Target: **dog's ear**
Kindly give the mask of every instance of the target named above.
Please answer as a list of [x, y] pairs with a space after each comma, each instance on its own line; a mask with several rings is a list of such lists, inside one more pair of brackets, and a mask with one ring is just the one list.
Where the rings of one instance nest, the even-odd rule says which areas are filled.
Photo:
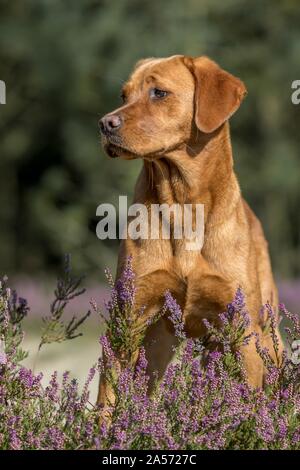
[[242, 81], [219, 67], [216, 63], [206, 57], [193, 58], [185, 57], [185, 63], [192, 73], [195, 79], [195, 122], [200, 131], [207, 133], [211, 133], [219, 127], [235, 113], [247, 93], [246, 87]]

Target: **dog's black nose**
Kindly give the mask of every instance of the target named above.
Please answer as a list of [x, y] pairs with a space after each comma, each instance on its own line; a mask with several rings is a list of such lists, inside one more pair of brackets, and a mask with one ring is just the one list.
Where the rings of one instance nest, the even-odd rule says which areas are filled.
[[113, 114], [111, 115], [107, 115], [102, 118], [99, 122], [99, 126], [101, 131], [104, 135], [110, 133], [112, 133], [116, 131], [121, 127], [122, 123], [121, 117], [118, 115]]

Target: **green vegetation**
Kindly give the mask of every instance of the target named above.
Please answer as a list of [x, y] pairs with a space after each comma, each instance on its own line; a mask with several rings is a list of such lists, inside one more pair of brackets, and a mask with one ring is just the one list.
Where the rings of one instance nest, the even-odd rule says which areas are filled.
[[23, 272], [33, 274], [56, 271], [63, 252], [72, 252], [76, 268], [96, 277], [101, 275], [101, 266], [115, 262], [117, 242], [100, 242], [95, 236], [96, 208], [101, 202], [117, 202], [119, 194], [131, 194], [140, 163], [107, 159], [100, 147], [97, 123], [99, 117], [119, 104], [119, 90], [136, 60], [148, 56], [166, 56], [177, 53], [211, 56], [225, 68], [244, 79], [250, 93], [232, 122], [233, 146], [237, 172], [246, 197], [263, 222], [269, 242], [276, 273], [281, 277], [299, 277], [300, 261], [299, 240], [300, 230], [300, 167], [299, 163], [300, 143], [299, 125], [300, 107], [291, 104], [291, 81], [300, 78], [300, 13], [298, 0], [279, 0], [275, 3], [268, 0], [231, 0], [224, 2], [213, 0], [168, 0], [164, 2], [145, 0], [96, 1], [92, 0], [39, 0], [12, 1], [2, 0], [0, 4], [0, 79], [5, 81], [7, 88], [7, 105], [0, 105], [0, 177], [1, 199], [0, 226], [0, 271], [12, 274]]

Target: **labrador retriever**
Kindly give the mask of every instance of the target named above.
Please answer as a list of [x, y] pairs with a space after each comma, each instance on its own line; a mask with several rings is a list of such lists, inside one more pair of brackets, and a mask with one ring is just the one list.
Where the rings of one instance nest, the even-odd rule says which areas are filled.
[[[165, 239], [161, 236], [157, 239], [126, 239], [121, 242], [118, 267], [119, 276], [127, 256], [132, 256], [137, 286], [136, 309], [145, 304], [144, 319], [149, 318], [162, 307], [165, 291], [169, 290], [181, 305], [186, 333], [192, 337], [205, 336], [204, 317], [216, 323], [219, 314], [234, 297], [237, 288], [241, 285], [246, 297], [246, 303], [251, 319], [251, 329], [262, 336], [260, 311], [263, 304], [270, 302], [275, 308], [278, 303], [277, 291], [273, 278], [266, 240], [260, 223], [242, 196], [234, 169], [228, 119], [237, 111], [247, 92], [243, 82], [223, 69], [206, 56], [194, 58], [180, 55], [159, 59], [151, 58], [139, 61], [129, 79], [122, 89], [123, 105], [103, 117], [100, 122], [103, 146], [108, 155], [113, 158], [118, 157], [129, 160], [139, 158], [143, 160], [143, 166], [135, 187], [134, 202], [144, 204], [150, 209], [151, 204], [204, 204], [204, 241], [201, 250], [186, 250], [186, 240], [174, 238]], [[147, 330], [145, 345], [150, 376], [156, 370], [161, 376], [172, 356], [176, 339], [167, 317], [163, 318]], [[254, 387], [261, 386], [263, 381], [263, 363], [257, 354], [254, 339], [242, 351], [249, 382]], [[104, 402], [107, 392], [103, 379], [100, 384], [99, 401]], [[263, 341], [273, 351], [268, 335]]]

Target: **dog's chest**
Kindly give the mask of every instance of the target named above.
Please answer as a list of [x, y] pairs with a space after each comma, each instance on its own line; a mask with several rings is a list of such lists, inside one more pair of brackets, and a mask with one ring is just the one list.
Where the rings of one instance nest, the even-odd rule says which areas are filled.
[[197, 240], [171, 240], [173, 255], [173, 268], [177, 273], [180, 277], [187, 278], [191, 272], [199, 267], [199, 263], [202, 257], [201, 252], [201, 247], [198, 247]]

